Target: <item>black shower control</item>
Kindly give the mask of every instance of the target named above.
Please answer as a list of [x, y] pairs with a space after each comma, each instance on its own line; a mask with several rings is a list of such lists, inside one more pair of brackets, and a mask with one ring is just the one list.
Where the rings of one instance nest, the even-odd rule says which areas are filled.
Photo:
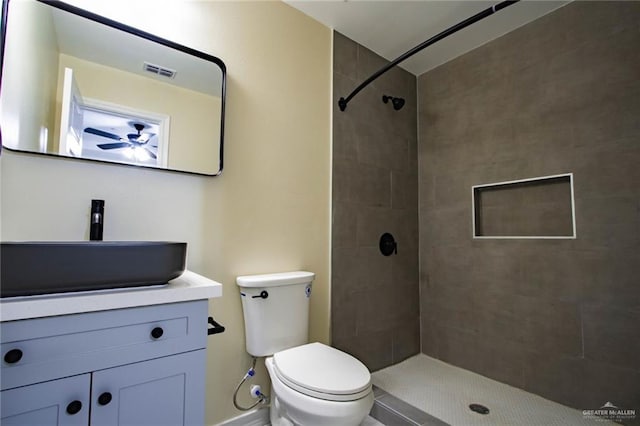
[[98, 404], [103, 406], [106, 405], [110, 403], [112, 399], [112, 394], [108, 392], [103, 392], [98, 398]]
[[267, 291], [263, 290], [264, 291], [261, 291], [259, 295], [253, 296], [251, 297], [254, 298], [261, 298], [265, 299], [268, 298], [269, 295]]
[[389, 256], [392, 254], [397, 254], [397, 243], [394, 238], [392, 234], [388, 233], [384, 233], [381, 237], [379, 243], [379, 248], [381, 252], [384, 256]]
[[82, 407], [82, 405], [81, 401], [75, 400], [68, 404], [68, 405], [66, 409], [66, 412], [71, 415], [74, 415], [81, 411]]
[[4, 357], [4, 361], [9, 364], [11, 364], [16, 363], [20, 361], [23, 355], [23, 352], [19, 349], [12, 349], [6, 353]]
[[155, 327], [151, 332], [151, 336], [155, 339], [159, 339], [163, 334], [163, 329], [160, 327]]

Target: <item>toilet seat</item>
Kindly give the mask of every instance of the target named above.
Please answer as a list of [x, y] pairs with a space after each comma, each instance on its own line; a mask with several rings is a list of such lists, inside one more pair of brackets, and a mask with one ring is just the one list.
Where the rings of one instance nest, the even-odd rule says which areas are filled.
[[289, 387], [301, 393], [311, 397], [332, 401], [353, 401], [367, 396], [371, 391], [370, 372], [358, 359], [336, 349], [320, 343], [311, 343], [282, 351], [273, 355], [274, 367], [277, 378]]

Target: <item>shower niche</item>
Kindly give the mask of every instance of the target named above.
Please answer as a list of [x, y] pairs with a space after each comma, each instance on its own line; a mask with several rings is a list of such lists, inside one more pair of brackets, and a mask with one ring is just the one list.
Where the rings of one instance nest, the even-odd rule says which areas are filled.
[[573, 183], [573, 173], [477, 185], [472, 187], [473, 239], [576, 239], [575, 210]]

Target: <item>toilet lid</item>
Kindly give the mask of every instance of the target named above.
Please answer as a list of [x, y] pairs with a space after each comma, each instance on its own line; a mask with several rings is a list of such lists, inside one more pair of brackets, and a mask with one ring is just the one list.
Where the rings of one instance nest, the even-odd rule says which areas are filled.
[[302, 393], [314, 397], [335, 401], [349, 401], [359, 399], [371, 392], [370, 373], [364, 364], [352, 356], [321, 343], [312, 343], [276, 353], [273, 357], [276, 375], [287, 385]]

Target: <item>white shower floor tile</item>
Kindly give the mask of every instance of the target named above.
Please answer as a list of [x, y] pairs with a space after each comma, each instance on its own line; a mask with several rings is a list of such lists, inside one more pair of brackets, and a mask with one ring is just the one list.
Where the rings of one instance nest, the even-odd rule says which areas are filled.
[[[616, 425], [613, 422], [583, 418], [582, 411], [567, 407], [514, 387], [493, 380], [480, 375], [448, 364], [425, 355], [419, 354], [400, 363], [376, 372], [372, 374], [372, 383], [400, 399], [453, 426], [492, 426], [501, 425], [518, 426], [543, 425], [547, 426], [586, 425]], [[482, 404], [490, 409], [490, 414], [482, 415], [471, 411], [468, 406], [473, 403]]]

